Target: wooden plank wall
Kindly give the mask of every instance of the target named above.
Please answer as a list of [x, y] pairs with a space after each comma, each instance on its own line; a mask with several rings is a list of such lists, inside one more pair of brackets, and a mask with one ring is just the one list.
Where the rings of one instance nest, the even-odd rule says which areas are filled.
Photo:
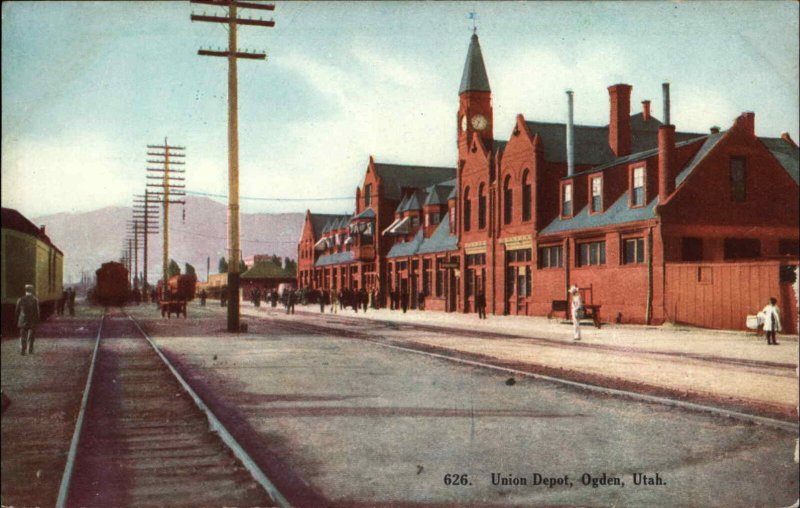
[[[784, 333], [797, 333], [797, 303], [791, 284], [779, 282], [780, 261], [761, 261], [757, 262], [725, 263], [667, 263], [665, 275], [665, 321], [716, 329], [746, 330], [746, 316], [756, 313], [766, 305], [770, 297], [776, 296], [781, 313]], [[707, 276], [705, 280], [701, 280], [701, 273]]]

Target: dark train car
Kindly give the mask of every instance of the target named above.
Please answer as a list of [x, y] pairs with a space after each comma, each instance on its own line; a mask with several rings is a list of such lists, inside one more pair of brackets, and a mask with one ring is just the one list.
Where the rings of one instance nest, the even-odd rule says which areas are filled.
[[45, 233], [45, 228], [36, 226], [16, 210], [2, 207], [2, 226], [0, 264], [2, 265], [0, 279], [2, 287], [2, 330], [12, 330], [16, 328], [15, 307], [17, 299], [24, 295], [25, 284], [33, 284], [35, 288], [35, 295], [39, 299], [41, 319], [45, 319], [55, 311], [57, 301], [63, 292], [63, 253], [51, 241]]
[[102, 264], [100, 269], [96, 270], [96, 284], [93, 295], [93, 300], [100, 305], [109, 306], [119, 306], [123, 305], [129, 301], [131, 296], [131, 290], [128, 277], [129, 275], [127, 268], [121, 263], [117, 262], [108, 262]]
[[[196, 292], [197, 280], [196, 275], [185, 275], [170, 276], [168, 285], [169, 291], [168, 300], [186, 301], [194, 300]], [[159, 280], [157, 287], [158, 294], [162, 295], [163, 280]]]

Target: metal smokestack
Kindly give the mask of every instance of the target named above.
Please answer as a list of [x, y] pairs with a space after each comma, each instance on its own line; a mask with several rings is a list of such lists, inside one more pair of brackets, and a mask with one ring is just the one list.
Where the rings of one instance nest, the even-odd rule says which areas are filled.
[[574, 175], [575, 168], [574, 155], [574, 117], [573, 94], [573, 90], [567, 90], [566, 92], [568, 99], [568, 114], [566, 136], [567, 154], [568, 176]]
[[669, 83], [666, 82], [662, 84], [663, 106], [663, 125], [671, 125], [670, 112], [670, 104], [669, 87]]

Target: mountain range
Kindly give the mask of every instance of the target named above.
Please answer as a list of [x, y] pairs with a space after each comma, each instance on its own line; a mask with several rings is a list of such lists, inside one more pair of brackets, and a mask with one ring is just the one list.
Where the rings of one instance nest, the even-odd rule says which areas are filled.
[[[66, 284], [79, 282], [83, 273], [93, 278], [94, 272], [104, 262], [120, 259], [127, 246], [126, 238], [134, 236], [127, 233], [133, 209], [125, 207], [107, 207], [89, 212], [52, 214], [31, 219], [34, 224], [45, 226], [47, 235], [64, 254], [64, 280]], [[183, 270], [186, 262], [194, 266], [199, 279], [206, 280], [208, 259], [210, 266], [208, 272], [217, 273], [219, 259], [224, 256], [227, 260], [227, 206], [205, 197], [187, 196], [184, 205], [170, 205], [169, 258], [175, 260]], [[240, 244], [243, 258], [257, 254], [270, 254], [297, 259], [297, 243], [301, 234], [304, 218], [304, 213], [283, 213], [279, 214], [257, 213], [249, 214], [241, 213], [240, 218]], [[163, 238], [161, 212], [158, 212], [158, 232], [148, 236], [148, 281], [152, 283], [161, 276]], [[140, 236], [138, 267], [140, 274], [144, 270], [142, 241]]]

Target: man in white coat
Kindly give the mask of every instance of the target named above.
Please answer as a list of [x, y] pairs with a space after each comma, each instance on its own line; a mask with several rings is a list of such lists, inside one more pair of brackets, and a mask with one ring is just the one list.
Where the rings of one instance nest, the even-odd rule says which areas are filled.
[[764, 324], [763, 328], [766, 333], [767, 343], [769, 345], [778, 345], [776, 338], [776, 333], [781, 331], [780, 314], [777, 305], [777, 299], [773, 297], [769, 299], [769, 303], [761, 312]]
[[568, 290], [571, 306], [571, 313], [574, 329], [574, 335], [573, 340], [581, 340], [580, 325], [580, 315], [583, 309], [583, 304], [579, 288], [574, 285]]

